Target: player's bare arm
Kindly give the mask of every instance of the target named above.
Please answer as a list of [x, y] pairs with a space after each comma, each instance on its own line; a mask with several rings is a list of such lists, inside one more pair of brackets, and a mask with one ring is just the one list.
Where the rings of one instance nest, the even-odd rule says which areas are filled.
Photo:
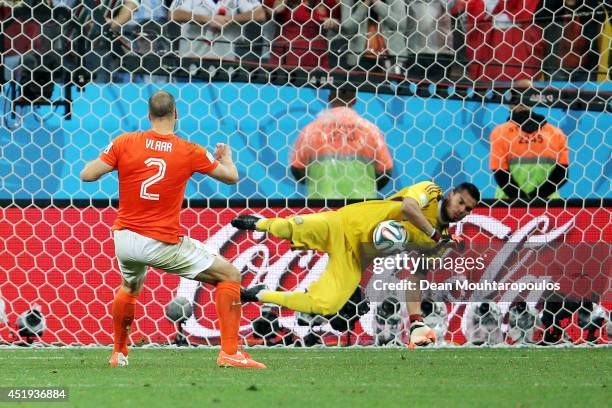
[[233, 161], [231, 148], [227, 145], [219, 142], [216, 146], [215, 157], [220, 164], [211, 172], [208, 174], [213, 178], [226, 184], [234, 184], [238, 182], [239, 178], [237, 169]]
[[98, 158], [88, 162], [80, 173], [80, 179], [85, 182], [90, 182], [97, 181], [101, 176], [114, 170], [114, 168]]

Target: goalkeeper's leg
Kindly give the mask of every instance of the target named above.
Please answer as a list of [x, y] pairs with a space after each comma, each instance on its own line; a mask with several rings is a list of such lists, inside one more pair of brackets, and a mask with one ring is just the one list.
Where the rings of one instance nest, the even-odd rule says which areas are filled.
[[328, 266], [319, 279], [311, 284], [306, 292], [288, 292], [263, 290], [257, 294], [257, 299], [265, 303], [271, 303], [286, 307], [293, 310], [306, 313], [323, 315], [325, 316], [334, 314], [340, 310], [346, 303], [354, 292], [361, 278], [361, 272], [359, 264], [352, 253], [347, 253], [330, 255]]
[[270, 219], [263, 218], [253, 215], [240, 215], [232, 220], [231, 223], [233, 227], [243, 230], [255, 230], [269, 233], [278, 238], [285, 239], [291, 239], [293, 229], [289, 220], [284, 218], [268, 218]]
[[258, 295], [258, 299], [262, 302], [275, 304], [281, 306], [300, 312], [325, 316], [332, 315], [338, 312], [346, 303], [357, 286], [352, 284], [349, 291], [349, 285], [342, 291], [333, 293], [329, 291], [322, 293], [317, 292], [313, 293], [309, 291], [304, 293], [298, 292], [269, 291], [265, 290]]
[[290, 240], [292, 236], [293, 231], [293, 227], [291, 222], [284, 218], [272, 218], [268, 219], [263, 219], [259, 220], [256, 224], [256, 230], [260, 231], [264, 231], [269, 233], [278, 238], [283, 239]]
[[278, 238], [291, 240], [292, 248], [316, 250], [329, 253], [329, 262], [325, 271], [319, 279], [310, 285], [306, 293], [298, 292], [286, 292], [262, 290], [262, 286], [247, 289], [242, 301], [253, 301], [257, 300], [267, 303], [274, 303], [300, 312], [327, 315], [332, 314], [340, 310], [353, 293], [358, 284], [361, 277], [361, 272], [358, 256], [346, 244], [341, 217], [336, 212], [329, 211], [320, 213], [301, 215], [285, 218], [260, 219], [251, 215], [242, 215], [232, 221], [233, 226], [240, 229], [255, 229], [259, 231], [264, 231]]
[[320, 213], [303, 215], [298, 215], [285, 218], [259, 218], [253, 215], [242, 215], [237, 217], [231, 222], [234, 227], [244, 230], [255, 230], [268, 233], [278, 238], [283, 239], [290, 240], [291, 244], [294, 249], [306, 249], [317, 250], [330, 253], [333, 250], [343, 250], [346, 248], [338, 248], [336, 242], [344, 242], [342, 223], [338, 215], [334, 212], [329, 211]]

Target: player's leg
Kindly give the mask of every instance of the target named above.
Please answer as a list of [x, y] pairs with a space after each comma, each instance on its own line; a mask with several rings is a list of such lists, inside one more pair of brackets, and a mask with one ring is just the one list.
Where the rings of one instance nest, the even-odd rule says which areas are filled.
[[139, 260], [135, 249], [140, 241], [139, 235], [128, 231], [116, 231], [114, 235], [115, 243], [115, 250], [119, 266], [122, 276], [122, 285], [116, 293], [112, 305], [113, 329], [114, 348], [109, 363], [112, 366], [125, 366], [129, 364], [127, 358], [128, 354], [129, 331], [134, 319], [137, 297], [141, 290], [143, 285], [146, 272], [146, 265]]
[[273, 291], [264, 290], [262, 285], [243, 291], [243, 300], [248, 301], [258, 300], [267, 303], [274, 303], [297, 311], [327, 315], [334, 313], [341, 308], [353, 292], [360, 279], [361, 273], [358, 258], [347, 245], [343, 230], [342, 220], [335, 211], [318, 213], [291, 217], [286, 219], [280, 218], [264, 219], [257, 221], [257, 230], [267, 231], [276, 236], [288, 236], [294, 248], [312, 249], [327, 252], [329, 256], [329, 262], [325, 271], [319, 279], [310, 285], [306, 293]]
[[258, 300], [265, 303], [272, 303], [301, 312], [326, 316], [336, 313], [344, 306], [359, 284], [361, 277], [361, 273], [359, 261], [353, 253], [349, 252], [335, 252], [331, 255], [326, 269], [318, 280], [312, 283], [308, 288], [307, 292], [291, 292], [262, 290], [257, 295]]
[[243, 230], [251, 230], [264, 231], [270, 233], [278, 238], [285, 239], [291, 239], [292, 229], [288, 219], [284, 218], [263, 218], [253, 215], [247, 214], [249, 215], [241, 215], [235, 218], [231, 222], [233, 227]]
[[[113, 328], [113, 336], [114, 344], [113, 353], [109, 362], [111, 366], [121, 366], [128, 365], [127, 359], [128, 353], [129, 332], [135, 316], [135, 306], [137, 301], [137, 297], [142, 287], [143, 279], [126, 281], [125, 276], [121, 286], [115, 295], [112, 306]], [[126, 270], [133, 271], [135, 275], [139, 274], [144, 278], [146, 267], [145, 265], [124, 266], [121, 267], [122, 272]]]
[[211, 284], [216, 286], [216, 296], [215, 300], [216, 308], [219, 319], [221, 335], [221, 349], [228, 354], [234, 354], [238, 351], [239, 333], [241, 314], [240, 291], [240, 274], [238, 270], [226, 260], [223, 257], [217, 256], [209, 267], [205, 270], [199, 273], [192, 279], [202, 282]]
[[[294, 249], [307, 249], [318, 250], [324, 252], [330, 252], [332, 240], [331, 234], [342, 236], [342, 228], [339, 217], [334, 211], [328, 211], [319, 213], [293, 216], [285, 218], [261, 218], [251, 215], [242, 215], [232, 220], [232, 225], [238, 229], [249, 230], [255, 230], [268, 233], [278, 238], [290, 240]], [[335, 225], [337, 228], [330, 227]]]
[[[216, 308], [220, 324], [221, 338], [221, 351], [217, 361], [219, 366], [229, 366], [247, 368], [264, 368], [266, 366], [254, 360], [246, 353], [239, 349], [239, 332], [241, 316], [240, 285], [241, 276], [239, 271], [230, 263], [222, 257], [211, 252], [199, 241], [184, 236], [181, 243], [176, 246], [175, 256], [171, 258], [161, 257], [159, 261], [152, 265], [171, 273], [190, 279], [211, 284], [216, 286]], [[170, 259], [166, 263], [163, 259]]]

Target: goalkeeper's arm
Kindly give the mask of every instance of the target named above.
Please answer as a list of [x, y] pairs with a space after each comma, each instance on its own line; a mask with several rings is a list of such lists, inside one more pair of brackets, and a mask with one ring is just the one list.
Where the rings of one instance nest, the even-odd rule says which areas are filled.
[[[435, 242], [443, 246], [449, 243], [460, 243], [463, 241], [460, 237], [453, 235], [441, 235], [439, 231], [434, 228], [424, 215], [421, 208], [416, 200], [410, 197], [405, 197], [402, 202], [401, 210], [406, 220], [407, 220], [426, 234]], [[434, 248], [434, 252], [438, 250], [437, 245]]]
[[421, 208], [416, 200], [410, 197], [405, 197], [402, 202], [401, 211], [407, 221], [411, 223], [430, 237], [432, 237], [438, 232], [431, 224], [427, 219], [423, 213]]

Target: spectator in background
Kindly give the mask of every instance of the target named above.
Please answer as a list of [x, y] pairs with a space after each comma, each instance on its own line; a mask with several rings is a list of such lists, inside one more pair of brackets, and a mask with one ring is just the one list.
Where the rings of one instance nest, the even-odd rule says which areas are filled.
[[467, 16], [466, 55], [469, 61], [468, 74], [473, 81], [489, 81], [509, 82], [520, 80], [532, 80], [537, 78], [541, 70], [543, 52], [542, 29], [534, 23], [534, 15], [541, 0], [467, 0], [466, 7]]
[[390, 180], [393, 162], [381, 132], [374, 124], [359, 116], [352, 108], [356, 102], [356, 92], [351, 89], [332, 90], [329, 96], [330, 108], [324, 111], [311, 123], [302, 130], [291, 156], [291, 172], [298, 181], [306, 184], [309, 198], [332, 199], [352, 199], [377, 198], [377, 190], [384, 187]]
[[[74, 43], [70, 44], [69, 40], [61, 37], [61, 25], [69, 26], [66, 20], [70, 20], [70, 12], [60, 12], [68, 9], [67, 0], [44, 0], [37, 2], [12, 2], [12, 7], [1, 7], [2, 25], [1, 31], [4, 69], [4, 78], [14, 83], [19, 82], [21, 86], [16, 94], [15, 105], [27, 106], [31, 103], [46, 104], [50, 101], [56, 81], [65, 82], [70, 80], [70, 69], [74, 75], [75, 63], [69, 65], [66, 57], [71, 49], [77, 49]], [[83, 84], [73, 76], [72, 80], [79, 85]]]
[[3, 42], [1, 55], [3, 68], [2, 76], [3, 82], [7, 82], [14, 83], [18, 81], [17, 74], [17, 69], [21, 63], [22, 56], [35, 48], [40, 32], [40, 23], [32, 18], [32, 11], [30, 7], [26, 5], [11, 6], [3, 5], [6, 2], [0, 2], [0, 29], [2, 33], [1, 37]]
[[207, 57], [229, 59], [235, 59], [240, 55], [236, 48], [236, 44], [245, 41], [242, 34], [243, 25], [254, 21], [262, 24], [266, 18], [266, 14], [262, 5], [258, 0], [230, 0], [225, 2], [210, 0], [174, 0], [171, 6], [171, 20], [182, 24], [182, 37], [179, 43], [179, 54], [183, 57]]
[[277, 65], [295, 67], [314, 68], [319, 67], [329, 69], [328, 43], [326, 33], [338, 31], [340, 24], [340, 11], [335, 0], [264, 0], [268, 13], [278, 26], [278, 33], [272, 42], [269, 63]]
[[[135, 31], [144, 29], [148, 25], [156, 25], [160, 27], [166, 24], [168, 20], [168, 10], [165, 4], [165, 0], [125, 0], [119, 9], [110, 20], [111, 28], [118, 33], [122, 28], [126, 28], [130, 31]], [[149, 23], [154, 22], [154, 24]]]
[[[125, 0], [121, 4], [117, 12], [113, 13], [113, 16], [109, 16], [108, 21], [111, 25], [111, 28], [115, 31], [120, 31], [123, 26], [129, 23], [135, 23], [135, 10], [141, 9], [141, 14], [145, 8], [150, 8], [150, 4], [145, 5], [145, 7], [141, 8], [140, 6], [143, 0]], [[156, 2], [156, 0], [144, 0], [146, 3], [152, 2]]]
[[[606, 19], [612, 17], [612, 0], [542, 0], [537, 15], [539, 22], [543, 29], [546, 48], [545, 70], [556, 80], [586, 80], [597, 71], [600, 56], [599, 47], [599, 42]], [[593, 75], [592, 80], [597, 80]]]
[[569, 152], [566, 138], [562, 130], [548, 123], [544, 116], [536, 113], [529, 107], [520, 103], [511, 107], [510, 116], [507, 122], [495, 128], [490, 137], [491, 148], [490, 167], [498, 186], [495, 198], [502, 199], [520, 199], [528, 202], [534, 199], [540, 199], [545, 200], [559, 197], [558, 190], [567, 180], [569, 161]]
[[406, 63], [409, 77], [424, 78], [436, 80], [447, 77], [446, 68], [452, 64], [454, 56], [453, 47], [451, 7], [455, 1], [451, 0], [407, 0], [408, 8], [407, 39], [409, 55]]
[[406, 34], [408, 29], [407, 20], [407, 8], [405, 0], [340, 0], [342, 21], [341, 26], [341, 33], [348, 38], [348, 53], [345, 61], [350, 68], [361, 64], [361, 58], [367, 49], [368, 35], [368, 23], [371, 10], [377, 15], [379, 30], [385, 40], [387, 57], [385, 61], [385, 68], [389, 73], [400, 74], [404, 72], [403, 63], [407, 55], [407, 41]]
[[[164, 54], [171, 50], [172, 36], [169, 32], [168, 17], [168, 10], [163, 0], [125, 0], [119, 9], [109, 21], [112, 31], [117, 35], [121, 35], [121, 45], [126, 48], [120, 53], [131, 52], [141, 57], [151, 53], [156, 54]], [[133, 80], [141, 82], [153, 82], [158, 83], [167, 82], [167, 77], [162, 75], [148, 75], [142, 74], [135, 74]], [[122, 80], [129, 80], [130, 74], [121, 74]], [[175, 36], [178, 37], [178, 31]]]

